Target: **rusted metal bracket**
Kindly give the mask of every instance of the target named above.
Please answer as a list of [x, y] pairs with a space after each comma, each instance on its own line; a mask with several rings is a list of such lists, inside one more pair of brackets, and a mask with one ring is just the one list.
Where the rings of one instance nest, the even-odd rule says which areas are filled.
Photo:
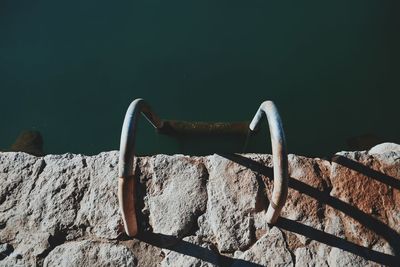
[[[139, 115], [142, 114], [159, 133], [170, 134], [192, 134], [196, 133], [205, 134], [242, 134], [247, 132], [247, 123], [243, 122], [233, 123], [216, 123], [165, 121], [161, 120], [152, 110], [150, 106], [142, 99], [136, 99], [130, 105], [126, 113], [123, 124], [120, 142], [119, 163], [119, 169], [118, 198], [125, 230], [127, 234], [132, 237], [136, 235], [138, 231], [138, 227], [135, 207], [136, 203], [136, 191], [135, 193], [136, 182], [134, 176], [134, 162], [136, 129]], [[288, 183], [288, 167], [285, 140], [281, 120], [274, 104], [270, 101], [265, 101], [261, 105], [249, 127], [251, 131], [256, 131], [257, 126], [265, 113], [269, 123], [271, 135], [274, 169], [274, 188], [269, 206], [267, 212], [267, 223], [274, 223], [278, 217], [281, 210], [286, 200]]]
[[249, 126], [251, 131], [256, 131], [265, 113], [269, 125], [269, 129], [271, 137], [273, 159], [274, 179], [273, 192], [267, 212], [267, 223], [274, 224], [278, 218], [283, 207], [286, 201], [288, 190], [288, 162], [285, 137], [280, 116], [276, 107], [272, 101], [266, 101], [261, 104]]
[[226, 135], [245, 136], [248, 134], [248, 130], [249, 122], [197, 122], [183, 121], [169, 120], [165, 120], [162, 128], [158, 130], [159, 133], [167, 135], [176, 136], [194, 135], [201, 136]]

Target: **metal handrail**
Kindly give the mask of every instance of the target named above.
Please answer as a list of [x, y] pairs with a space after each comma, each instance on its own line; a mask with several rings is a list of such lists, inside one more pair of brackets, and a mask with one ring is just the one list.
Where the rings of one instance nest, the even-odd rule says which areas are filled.
[[[123, 124], [120, 142], [118, 180], [118, 198], [125, 230], [127, 234], [132, 237], [136, 235], [138, 231], [138, 227], [135, 207], [136, 203], [136, 191], [135, 193], [136, 182], [134, 178], [134, 170], [133, 166], [136, 131], [139, 114], [142, 114], [151, 124], [155, 128], [160, 132], [167, 131], [163, 128], [166, 124], [166, 129], [170, 129], [172, 124], [175, 131], [187, 131], [191, 132], [198, 128], [205, 132], [226, 132], [227, 125], [215, 123], [208, 126], [201, 124], [194, 126], [185, 122], [176, 124], [174, 121], [163, 121], [154, 113], [149, 105], [142, 99], [135, 99], [130, 105], [126, 113]], [[265, 113], [268, 121], [271, 134], [274, 170], [274, 186], [271, 200], [267, 212], [267, 223], [275, 223], [286, 200], [288, 188], [288, 164], [285, 139], [280, 117], [274, 103], [270, 101], [265, 101], [261, 105], [249, 126], [251, 131], [255, 131]], [[233, 131], [227, 132], [240, 133], [242, 126], [236, 123]]]
[[159, 129], [163, 127], [163, 121], [152, 111], [150, 106], [142, 99], [135, 99], [130, 105], [126, 113], [123, 124], [120, 142], [119, 163], [119, 170], [118, 174], [119, 178], [118, 189], [118, 198], [124, 226], [126, 233], [130, 236], [135, 236], [138, 231], [137, 221], [135, 208], [136, 198], [134, 172], [133, 166], [136, 131], [139, 114], [141, 114], [151, 123], [154, 128]]
[[273, 160], [274, 178], [274, 182], [272, 196], [269, 202], [267, 213], [267, 223], [274, 224], [278, 218], [283, 207], [286, 201], [288, 190], [288, 162], [285, 137], [280, 116], [276, 107], [272, 101], [264, 101], [260, 106], [249, 126], [251, 131], [256, 131], [265, 113], [269, 125], [269, 129], [271, 137]]

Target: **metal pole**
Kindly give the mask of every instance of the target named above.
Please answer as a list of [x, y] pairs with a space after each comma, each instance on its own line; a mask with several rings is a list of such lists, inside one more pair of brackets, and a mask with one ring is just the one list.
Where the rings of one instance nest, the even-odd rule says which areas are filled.
[[256, 131], [264, 114], [266, 115], [269, 126], [269, 129], [271, 137], [273, 159], [274, 179], [273, 192], [267, 212], [267, 223], [274, 224], [278, 218], [283, 207], [286, 201], [288, 190], [288, 163], [285, 137], [280, 116], [276, 107], [272, 101], [265, 101], [260, 106], [252, 121], [249, 126], [251, 131]]
[[130, 105], [126, 113], [123, 124], [120, 141], [119, 162], [119, 167], [118, 174], [119, 178], [118, 189], [118, 198], [123, 221], [126, 233], [131, 237], [136, 235], [138, 231], [136, 212], [135, 210], [136, 198], [134, 172], [133, 166], [134, 160], [136, 131], [139, 114], [144, 115], [147, 120], [158, 130], [162, 127], [163, 123], [155, 113], [151, 109], [149, 105], [142, 99], [135, 99]]

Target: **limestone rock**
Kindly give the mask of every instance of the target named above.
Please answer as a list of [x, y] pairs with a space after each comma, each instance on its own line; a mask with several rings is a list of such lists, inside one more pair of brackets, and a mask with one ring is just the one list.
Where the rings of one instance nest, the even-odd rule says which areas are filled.
[[74, 242], [70, 242], [57, 247], [44, 259], [44, 267], [59, 266], [67, 267], [80, 266], [136, 266], [136, 259], [130, 250], [123, 246], [109, 243], [104, 243], [89, 241], [78, 241]]
[[[290, 252], [287, 248], [281, 231], [277, 228], [273, 227], [268, 233], [257, 241], [251, 248], [246, 251], [242, 253], [235, 253], [235, 258], [245, 260], [250, 263], [258, 264], [264, 266], [293, 266], [293, 263]], [[243, 262], [232, 264], [232, 267], [236, 267], [243, 266]]]
[[160, 266], [162, 260], [164, 259], [165, 255], [161, 247], [155, 246], [137, 239], [133, 239], [122, 242], [120, 243], [124, 245], [136, 256], [137, 262], [137, 266]]
[[396, 152], [400, 153], [400, 146], [399, 144], [391, 143], [382, 143], [371, 148], [368, 152], [370, 154], [381, 154], [385, 153]]
[[115, 152], [103, 153], [92, 157], [88, 157], [86, 163], [90, 179], [87, 186], [87, 190], [80, 202], [79, 210], [74, 224], [77, 226], [88, 226], [85, 230], [98, 237], [109, 238], [116, 238], [120, 232], [120, 227], [123, 222], [119, 213], [118, 205], [116, 180], [117, 174], [118, 153], [114, 151]]
[[[188, 266], [209, 267], [218, 266], [219, 264], [218, 253], [214, 252], [212, 247], [208, 244], [201, 241], [199, 237], [194, 236], [184, 237], [183, 240], [184, 242], [179, 244], [175, 246], [175, 250], [182, 251], [188, 251], [188, 254], [193, 254], [193, 256], [187, 255], [180, 253], [173, 250], [164, 250], [166, 255], [164, 259], [161, 263], [161, 267], [174, 266]], [[195, 249], [191, 249], [191, 244], [197, 245]]]
[[182, 156], [171, 156], [159, 155], [154, 157], [152, 173], [152, 178], [148, 187], [148, 193], [146, 200], [150, 214], [149, 219], [154, 232], [181, 237], [188, 233], [194, 226], [197, 220], [197, 217], [205, 211], [207, 197], [206, 188], [206, 181], [208, 177], [204, 164], [188, 157]]
[[[327, 253], [326, 249], [328, 249], [322, 246], [318, 245], [314, 246], [297, 248], [295, 251], [296, 265], [294, 266], [305, 267], [327, 267], [329, 266], [327, 260]], [[334, 265], [332, 266], [336, 266], [338, 265]]]
[[0, 266], [175, 266], [293, 266], [365, 266], [396, 265], [400, 260], [400, 151], [396, 144], [382, 144], [368, 151], [339, 152], [330, 160], [289, 155], [289, 169], [290, 177], [288, 199], [276, 226], [268, 225], [264, 219], [273, 184], [271, 155], [216, 155], [204, 157], [172, 156], [160, 155], [136, 159], [137, 194], [140, 236], [132, 239], [124, 235], [117, 197], [117, 171], [118, 151], [113, 151], [91, 156], [69, 154], [38, 157], [19, 152], [0, 153]]
[[[300, 156], [292, 155], [288, 155], [289, 165], [290, 186], [286, 203], [282, 211], [282, 216], [289, 219], [296, 221], [319, 230], [323, 229], [323, 217], [326, 207], [316, 196], [323, 194], [331, 187], [329, 177], [330, 164], [328, 161], [317, 159], [312, 159]], [[295, 234], [302, 244], [306, 244], [309, 239], [306, 236]]]
[[258, 191], [258, 184], [254, 173], [244, 167], [218, 155], [207, 157], [207, 168], [209, 172], [209, 179], [207, 189], [208, 196], [207, 205], [207, 210], [204, 216], [208, 226], [199, 225], [200, 228], [204, 227], [208, 227], [215, 239], [221, 252], [225, 252], [232, 251], [244, 248], [250, 245], [252, 241], [251, 229], [253, 222], [252, 214], [255, 210]]
[[327, 263], [328, 262], [329, 266], [350, 266], [359, 267], [376, 266], [376, 264], [372, 263], [371, 263], [360, 257], [351, 253], [349, 253], [338, 248], [332, 248], [329, 254]]

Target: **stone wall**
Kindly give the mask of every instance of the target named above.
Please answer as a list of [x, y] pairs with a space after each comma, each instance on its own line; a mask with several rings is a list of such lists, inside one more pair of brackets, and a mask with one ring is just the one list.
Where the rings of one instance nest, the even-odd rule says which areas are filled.
[[270, 155], [249, 154], [215, 155], [204, 157], [172, 156], [160, 155], [138, 158], [136, 162], [139, 202], [140, 235], [136, 238], [129, 238], [123, 233], [117, 198], [117, 151], [107, 152], [94, 156], [87, 156], [68, 154], [37, 157], [22, 153], [9, 152], [0, 154], [0, 266], [289, 266], [371, 266], [400, 264], [400, 145], [385, 143], [363, 152], [340, 152], [329, 159], [308, 158], [289, 154], [290, 176], [288, 200], [276, 225], [265, 224], [265, 212], [272, 189], [272, 159]]

